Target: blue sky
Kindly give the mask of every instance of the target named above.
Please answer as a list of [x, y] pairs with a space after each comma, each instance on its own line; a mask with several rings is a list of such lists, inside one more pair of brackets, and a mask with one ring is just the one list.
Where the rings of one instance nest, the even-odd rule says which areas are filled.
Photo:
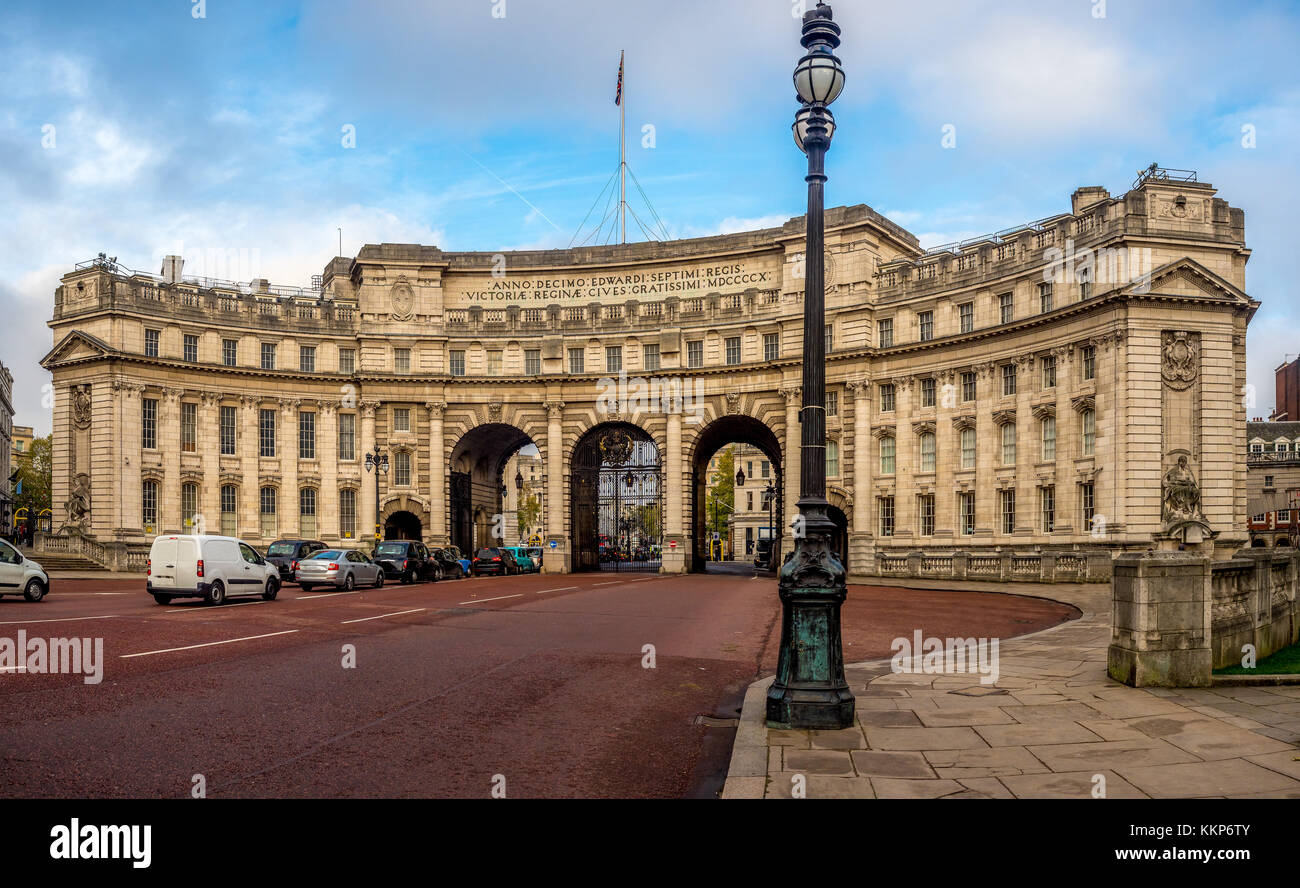
[[[803, 161], [788, 135], [794, 103], [790, 72], [799, 54], [796, 0], [497, 0], [246, 2], [232, 0], [62, 3], [9, 1], [0, 12], [0, 240], [0, 308], [11, 321], [0, 355], [15, 377], [16, 422], [48, 431], [38, 360], [51, 345], [47, 321], [59, 275], [102, 250], [132, 268], [155, 272], [161, 254], [183, 251], [189, 273], [303, 285], [336, 253], [340, 226], [346, 255], [368, 242], [420, 242], [463, 251], [566, 246], [617, 163], [617, 110], [612, 103], [619, 50], [627, 50], [629, 162], [673, 237], [775, 225], [803, 212]], [[829, 161], [828, 204], [869, 203], [933, 245], [1065, 211], [1074, 187], [1100, 184], [1119, 194], [1148, 163], [1195, 170], [1247, 216], [1247, 291], [1264, 303], [1247, 339], [1250, 380], [1259, 392], [1253, 415], [1267, 415], [1273, 403], [1272, 367], [1300, 349], [1300, 251], [1295, 250], [1300, 139], [1299, 9], [1295, 3], [1105, 1], [835, 3], [849, 85], [835, 108], [839, 130]], [[956, 148], [942, 147], [943, 126], [955, 126]], [[644, 125], [654, 126], [654, 147], [640, 144]], [[1255, 148], [1241, 144], [1244, 126], [1254, 127]], [[355, 130], [355, 148], [342, 147], [346, 126]]]

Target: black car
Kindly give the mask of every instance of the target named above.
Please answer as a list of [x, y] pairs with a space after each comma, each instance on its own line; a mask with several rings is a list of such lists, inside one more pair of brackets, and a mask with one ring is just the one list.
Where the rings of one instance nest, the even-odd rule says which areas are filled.
[[443, 578], [444, 570], [441, 562], [432, 557], [430, 550], [422, 542], [393, 540], [378, 543], [373, 554], [373, 560], [381, 565], [387, 577], [398, 579], [403, 583], [408, 583], [427, 580], [437, 581]]
[[462, 579], [466, 574], [459, 557], [459, 552], [443, 548], [431, 548], [430, 553], [431, 557], [441, 565], [443, 578]]
[[520, 568], [511, 552], [505, 548], [491, 547], [477, 550], [472, 562], [472, 569], [474, 576], [489, 575], [504, 575], [520, 574]]
[[755, 557], [753, 563], [756, 568], [767, 570], [772, 568], [771, 562], [773, 545], [773, 540], [769, 539], [760, 539], [756, 541]]
[[298, 561], [308, 558], [312, 555], [327, 548], [325, 544], [318, 540], [285, 539], [273, 542], [267, 549], [266, 560], [277, 567], [280, 575], [281, 584], [294, 581]]

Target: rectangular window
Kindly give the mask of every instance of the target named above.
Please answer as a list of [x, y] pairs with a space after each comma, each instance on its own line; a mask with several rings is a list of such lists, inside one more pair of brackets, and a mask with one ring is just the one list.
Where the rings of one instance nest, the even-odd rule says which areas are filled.
[[183, 360], [187, 362], [198, 362], [198, 336], [193, 334], [185, 334], [183, 338]]
[[921, 407], [936, 407], [936, 397], [937, 383], [935, 379], [931, 377], [921, 379]]
[[466, 373], [465, 364], [465, 352], [462, 350], [449, 350], [449, 372], [451, 376], [463, 377]]
[[191, 530], [195, 528], [198, 509], [198, 484], [184, 483], [181, 487], [181, 510], [183, 527]]
[[1038, 285], [1040, 296], [1040, 307], [1042, 313], [1047, 313], [1052, 311], [1054, 306], [1053, 291], [1053, 286], [1051, 282], [1043, 282]]
[[344, 488], [339, 491], [339, 508], [340, 534], [343, 539], [354, 539], [356, 534], [356, 490], [351, 488]]
[[977, 378], [974, 372], [967, 371], [961, 374], [962, 400], [965, 402], [971, 402], [976, 400], [977, 394]]
[[1017, 392], [1017, 377], [1016, 366], [1013, 364], [1004, 364], [1001, 369], [1002, 377], [1002, 392], [1003, 396], [1014, 396]]
[[1081, 349], [1082, 367], [1082, 378], [1085, 380], [1091, 380], [1095, 378], [1096, 374], [1096, 350], [1095, 346], [1085, 346]]
[[893, 338], [893, 318], [883, 319], [878, 321], [878, 339], [880, 348], [885, 348], [892, 347], [894, 343]]
[[779, 360], [780, 352], [779, 333], [765, 333], [763, 337], [764, 360], [768, 362]]
[[839, 400], [839, 395], [837, 391], [826, 391], [826, 412], [827, 416], [832, 417], [838, 416]]
[[1091, 298], [1093, 290], [1090, 271], [1086, 266], [1077, 271], [1080, 290], [1080, 300], [1086, 300]]
[[1040, 491], [1042, 532], [1047, 533], [1055, 532], [1055, 491], [1054, 486], [1043, 486]]
[[1095, 505], [1095, 486], [1093, 482], [1084, 482], [1079, 485], [1082, 525], [1083, 529], [1090, 533], [1094, 531]]
[[197, 404], [182, 402], [180, 406], [180, 424], [181, 446], [182, 451], [191, 453], [196, 452], [197, 426]]
[[643, 370], [653, 372], [660, 370], [660, 347], [658, 343], [643, 344], [642, 354]]
[[1006, 423], [1001, 426], [1002, 465], [1015, 465], [1017, 456], [1017, 442], [1016, 435], [1017, 429], [1015, 423]]
[[1042, 420], [1041, 438], [1042, 442], [1042, 461], [1047, 462], [1056, 460], [1056, 418], [1048, 416]]
[[1046, 389], [1055, 387], [1057, 383], [1057, 366], [1055, 356], [1048, 355], [1042, 358], [1042, 387]]
[[1090, 409], [1085, 409], [1081, 414], [1082, 448], [1082, 454], [1085, 456], [1092, 456], [1095, 452], [1095, 441], [1096, 437], [1095, 420], [1095, 412]]
[[299, 532], [302, 536], [311, 537], [316, 536], [316, 521], [317, 491], [312, 488], [302, 488], [299, 492]]
[[272, 370], [276, 369], [276, 349], [277, 347], [275, 343], [263, 342], [261, 345], [261, 369], [266, 370]]
[[299, 366], [300, 372], [315, 372], [315, 347], [311, 346], [300, 346], [300, 359]]
[[880, 470], [882, 475], [891, 475], [895, 474], [896, 462], [896, 443], [894, 438], [889, 436], [880, 438]]
[[934, 472], [936, 468], [936, 437], [934, 433], [926, 432], [920, 435], [919, 443], [920, 455], [920, 472]]
[[146, 357], [158, 357], [159, 353], [159, 348], [160, 330], [145, 329], [144, 334], [144, 353]]
[[935, 531], [935, 494], [923, 494], [918, 496], [919, 531], [921, 536], [933, 536]]
[[157, 399], [143, 398], [142, 403], [142, 449], [156, 449], [157, 445], [156, 433], [157, 427]]
[[963, 535], [973, 535], [975, 528], [975, 492], [960, 492], [958, 497], [960, 520], [960, 530]]
[[688, 368], [699, 368], [703, 366], [703, 340], [687, 341], [687, 350]]
[[834, 440], [826, 440], [826, 476], [830, 478], [834, 478], [839, 476], [839, 467], [838, 442]]
[[311, 460], [316, 458], [316, 413], [303, 411], [299, 413], [299, 459]]
[[725, 340], [725, 357], [727, 365], [735, 365], [741, 363], [741, 341], [740, 337], [727, 337]]
[[356, 415], [351, 413], [339, 413], [338, 418], [338, 459], [346, 461], [355, 460], [355, 427]]
[[394, 484], [398, 486], [410, 486], [411, 482], [411, 454], [407, 451], [397, 451], [394, 455]]
[[879, 535], [883, 537], [893, 537], [895, 528], [895, 508], [894, 497], [890, 496], [878, 497], [879, 529]]
[[960, 435], [961, 457], [961, 468], [966, 469], [972, 469], [976, 467], [977, 453], [976, 430], [970, 427], [962, 428]]
[[896, 410], [896, 386], [892, 383], [885, 383], [879, 385], [880, 407], [880, 412], [891, 412]]
[[145, 532], [151, 534], [155, 532], [157, 517], [157, 481], [147, 480], [142, 483], [142, 522]]
[[355, 371], [355, 350], [350, 348], [341, 348], [339, 351], [339, 372], [343, 374], [353, 374]]
[[220, 454], [224, 456], [232, 456], [236, 454], [236, 423], [237, 415], [235, 407], [222, 405], [219, 412], [219, 424]]
[[1014, 488], [1000, 491], [1001, 530], [1003, 534], [1011, 534], [1015, 532], [1016, 522], [1016, 496]]
[[833, 350], [833, 325], [829, 324], [824, 326], [824, 344], [825, 354], [830, 354]]
[[760, 464], [761, 477], [765, 479], [770, 477], [770, 461], [763, 459]]
[[408, 348], [396, 348], [394, 351], [394, 371], [397, 373], [409, 373], [411, 366], [411, 350]]
[[410, 408], [395, 408], [393, 411], [393, 430], [399, 432], [407, 432], [411, 431], [410, 416]]
[[272, 539], [276, 538], [277, 521], [276, 523], [277, 491], [275, 487], [264, 487], [260, 489], [259, 504], [261, 532], [263, 538]]
[[259, 414], [259, 456], [266, 458], [276, 457], [276, 411], [272, 409], [260, 409]]
[[585, 350], [580, 348], [570, 348], [568, 351], [569, 372], [573, 374], [580, 374], [585, 372]]
[[486, 351], [486, 371], [489, 376], [500, 376], [503, 372], [503, 351], [494, 349]]
[[959, 305], [960, 329], [962, 333], [968, 333], [973, 332], [974, 326], [974, 304], [969, 302]]
[[933, 311], [923, 311], [918, 314], [921, 341], [927, 341], [933, 338]]
[[225, 536], [237, 536], [237, 505], [236, 500], [237, 488], [231, 485], [224, 485], [221, 489], [221, 533]]
[[233, 367], [237, 365], [237, 340], [229, 339], [222, 339], [222, 350], [223, 364], [229, 367]]
[[607, 346], [605, 350], [606, 354], [606, 373], [617, 373], [621, 372], [623, 367], [622, 358], [622, 346]]
[[530, 377], [540, 376], [542, 372], [541, 349], [525, 349], [524, 354], [524, 366], [525, 374]]
[[1000, 294], [999, 301], [1001, 323], [1006, 324], [1011, 323], [1014, 319], [1014, 298], [1012, 293]]

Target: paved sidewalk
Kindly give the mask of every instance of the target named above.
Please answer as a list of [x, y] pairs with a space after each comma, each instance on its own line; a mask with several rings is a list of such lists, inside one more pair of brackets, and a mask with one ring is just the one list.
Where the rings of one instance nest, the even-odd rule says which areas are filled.
[[1163, 690], [1133, 689], [1113, 681], [1105, 673], [1110, 634], [1110, 589], [1108, 585], [997, 586], [998, 590], [1068, 601], [1084, 611], [1081, 619], [1000, 644], [1000, 676], [994, 685], [980, 685], [979, 676], [892, 674], [887, 660], [849, 665], [845, 672], [857, 700], [857, 725], [845, 731], [779, 731], [764, 727], [764, 703], [771, 677], [752, 684], [747, 691], [723, 798], [788, 798], [802, 774], [807, 798], [1091, 798], [1101, 776], [1109, 798], [1202, 797], [1300, 797], [1300, 686]]

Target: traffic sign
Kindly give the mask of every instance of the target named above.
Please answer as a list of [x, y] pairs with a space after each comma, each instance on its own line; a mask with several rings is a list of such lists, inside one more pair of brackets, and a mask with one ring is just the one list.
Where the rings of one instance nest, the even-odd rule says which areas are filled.
[[550, 548], [554, 549], [558, 547], [558, 541], [552, 539], [549, 543]]
[[669, 547], [670, 549], [674, 549], [677, 547], [677, 543], [675, 540], [669, 542]]

